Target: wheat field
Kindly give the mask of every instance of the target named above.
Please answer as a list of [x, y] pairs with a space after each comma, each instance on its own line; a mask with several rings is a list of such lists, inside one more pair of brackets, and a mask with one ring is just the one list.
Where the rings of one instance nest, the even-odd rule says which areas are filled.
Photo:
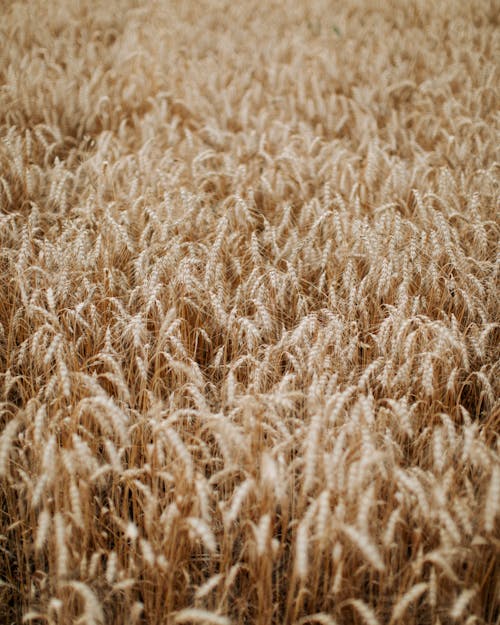
[[500, 622], [500, 408], [499, 81], [500, 37], [498, 3], [484, 0], [205, 1], [62, 0], [2, 1], [0, 11], [0, 622], [57, 625], [454, 625], [488, 625]]

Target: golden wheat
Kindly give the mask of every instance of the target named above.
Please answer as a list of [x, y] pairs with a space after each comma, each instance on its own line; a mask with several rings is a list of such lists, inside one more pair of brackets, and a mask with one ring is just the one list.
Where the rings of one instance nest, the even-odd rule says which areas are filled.
[[498, 10], [493, 0], [347, 0], [154, 2], [84, 0], [4, 1], [0, 29], [0, 622], [169, 625], [180, 623], [280, 625], [493, 624], [500, 620], [500, 366], [499, 241]]

